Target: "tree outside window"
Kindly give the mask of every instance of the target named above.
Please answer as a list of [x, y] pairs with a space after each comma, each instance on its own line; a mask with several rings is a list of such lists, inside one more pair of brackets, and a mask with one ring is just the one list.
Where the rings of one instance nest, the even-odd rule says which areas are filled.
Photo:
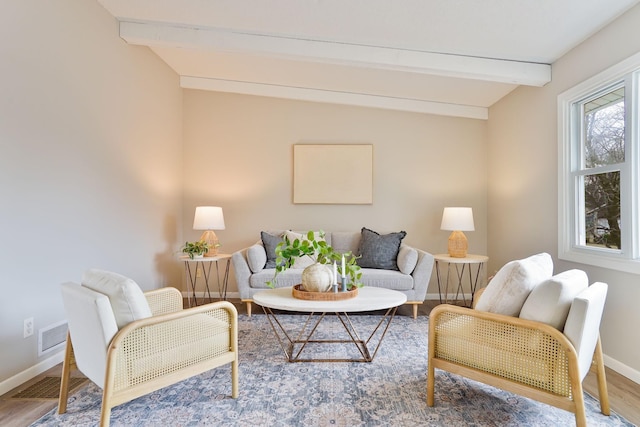
[[584, 207], [584, 232], [586, 245], [604, 247], [614, 249], [621, 249], [621, 235], [620, 170], [602, 172], [602, 168], [608, 170], [624, 163], [625, 159], [625, 123], [624, 88], [619, 88], [582, 105], [584, 126], [583, 149], [583, 166], [585, 170], [580, 187], [583, 191]]

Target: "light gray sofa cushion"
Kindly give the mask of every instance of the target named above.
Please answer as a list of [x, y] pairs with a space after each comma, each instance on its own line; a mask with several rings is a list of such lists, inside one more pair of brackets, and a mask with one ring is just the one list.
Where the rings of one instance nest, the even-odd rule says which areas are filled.
[[340, 253], [345, 253], [350, 252], [354, 255], [358, 255], [358, 250], [361, 237], [361, 233], [349, 232], [332, 232], [331, 235], [331, 244], [334, 250]]

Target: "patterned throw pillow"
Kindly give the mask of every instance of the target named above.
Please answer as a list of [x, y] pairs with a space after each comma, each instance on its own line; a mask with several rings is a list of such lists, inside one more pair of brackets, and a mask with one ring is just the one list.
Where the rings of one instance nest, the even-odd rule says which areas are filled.
[[399, 270], [397, 263], [397, 259], [402, 239], [407, 235], [405, 231], [396, 232], [383, 235], [364, 227], [361, 230], [361, 238], [359, 248], [359, 257], [356, 263], [363, 268], [371, 268], [391, 270]]

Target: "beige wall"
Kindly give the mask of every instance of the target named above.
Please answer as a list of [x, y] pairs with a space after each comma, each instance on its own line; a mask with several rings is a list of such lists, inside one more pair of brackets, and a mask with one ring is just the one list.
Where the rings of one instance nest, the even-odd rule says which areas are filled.
[[[473, 206], [477, 231], [467, 233], [472, 253], [486, 253], [486, 125], [485, 121], [249, 96], [186, 90], [184, 96], [184, 166], [185, 173], [184, 238], [196, 239], [200, 233], [190, 228], [195, 206], [203, 204], [220, 205], [224, 210], [226, 229], [217, 233], [223, 245], [220, 251], [230, 253], [254, 243], [262, 230], [288, 229], [358, 230], [364, 226], [381, 231], [407, 230], [406, 242], [433, 253], [446, 252], [448, 232], [439, 230], [443, 206]], [[293, 143], [373, 143], [374, 163], [373, 205], [296, 205], [292, 203], [292, 179]], [[328, 163], [327, 174], [341, 174]], [[429, 292], [438, 292], [433, 283]]]
[[490, 108], [488, 127], [489, 150], [488, 241], [491, 269], [496, 269], [511, 259], [542, 251], [550, 252], [554, 258], [556, 272], [571, 268], [581, 268], [587, 270], [591, 281], [604, 281], [610, 285], [601, 331], [604, 351], [608, 358], [608, 365], [640, 382], [640, 343], [631, 326], [640, 324], [640, 311], [636, 308], [640, 297], [640, 283], [636, 275], [557, 260], [558, 185], [557, 96], [562, 92], [639, 51], [640, 39], [635, 36], [640, 18], [640, 5], [629, 12], [553, 64], [553, 82], [542, 88], [519, 88]]
[[116, 21], [96, 1], [62, 0], [51, 2], [22, 0], [0, 3], [0, 180], [1, 208], [0, 213], [0, 293], [0, 394], [7, 392], [6, 387], [30, 374], [44, 358], [37, 358], [37, 335], [23, 339], [23, 319], [34, 316], [36, 330], [65, 319], [59, 288], [61, 282], [80, 279], [83, 271], [91, 267], [112, 269], [135, 278], [145, 290], [181, 280], [180, 270], [171, 253], [181, 238], [181, 138], [182, 96], [177, 75], [147, 49], [128, 46], [118, 36]]

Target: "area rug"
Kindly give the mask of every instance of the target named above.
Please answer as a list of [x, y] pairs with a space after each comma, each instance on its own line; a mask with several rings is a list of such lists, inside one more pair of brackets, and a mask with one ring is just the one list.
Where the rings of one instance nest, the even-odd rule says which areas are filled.
[[[397, 316], [393, 321], [373, 362], [310, 363], [287, 363], [264, 314], [257, 314], [249, 318], [245, 314], [239, 317], [240, 397], [231, 399], [230, 367], [221, 367], [114, 408], [111, 414], [111, 426], [420, 426], [575, 426], [573, 414], [445, 372], [437, 370], [435, 407], [426, 407], [426, 383], [428, 319]], [[32, 425], [37, 426], [98, 426], [102, 391], [91, 383], [71, 396], [66, 414], [58, 415], [54, 409]], [[598, 401], [585, 394], [588, 426], [633, 426], [618, 415], [605, 416], [600, 413]], [[362, 338], [367, 335], [377, 322], [378, 316], [363, 315], [351, 317]], [[317, 334], [327, 337], [342, 333], [342, 327], [334, 317], [325, 319]], [[332, 356], [355, 357], [353, 345], [331, 344], [328, 351]], [[279, 316], [285, 327], [294, 329], [304, 321], [303, 315]], [[321, 351], [311, 345], [305, 351]]]

